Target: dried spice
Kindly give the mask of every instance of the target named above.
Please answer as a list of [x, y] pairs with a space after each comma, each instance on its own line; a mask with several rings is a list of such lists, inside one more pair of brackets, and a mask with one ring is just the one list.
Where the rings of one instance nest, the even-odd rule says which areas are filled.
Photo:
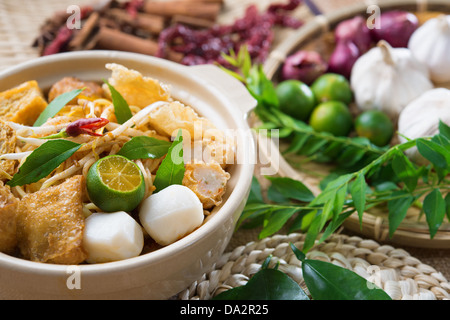
[[232, 49], [237, 52], [242, 45], [246, 45], [252, 58], [262, 63], [267, 57], [274, 39], [274, 26], [297, 28], [303, 24], [289, 14], [302, 3], [302, 0], [291, 0], [286, 4], [272, 4], [263, 12], [259, 12], [255, 5], [249, 6], [242, 18], [236, 19], [232, 25], [218, 25], [216, 21], [224, 0], [190, 0], [158, 2], [147, 0], [132, 0], [125, 2], [111, 0], [99, 6], [93, 7], [88, 6], [81, 8], [81, 29], [70, 29], [65, 25], [69, 15], [64, 12], [58, 12], [42, 26], [40, 35], [32, 45], [38, 48], [42, 56], [61, 52], [96, 49], [126, 51], [156, 56], [188, 65], [211, 63], [227, 64], [221, 53], [230, 53]]
[[286, 5], [280, 5], [276, 4], [269, 6], [266, 12], [260, 13], [255, 5], [249, 6], [246, 11], [244, 17], [236, 20], [233, 24], [221, 26], [217, 25], [211, 28], [204, 30], [196, 30], [183, 25], [178, 24], [166, 29], [160, 34], [159, 41], [159, 50], [157, 55], [160, 57], [167, 57], [167, 53], [169, 48], [184, 55], [182, 63], [186, 65], [192, 65], [210, 63], [216, 62], [222, 65], [228, 65], [221, 53], [238, 52], [241, 46], [245, 45], [253, 61], [262, 62], [266, 60], [274, 38], [273, 26], [278, 26], [296, 28], [301, 26], [302, 22], [288, 15], [289, 12], [295, 9], [301, 4], [301, 0], [292, 0]]
[[49, 136], [44, 137], [41, 139], [55, 139], [71, 137], [76, 137], [83, 134], [87, 134], [87, 135], [100, 137], [104, 134], [97, 133], [96, 130], [101, 129], [109, 123], [109, 120], [104, 118], [83, 118], [85, 119], [80, 119], [71, 123], [65, 128], [56, 134]]

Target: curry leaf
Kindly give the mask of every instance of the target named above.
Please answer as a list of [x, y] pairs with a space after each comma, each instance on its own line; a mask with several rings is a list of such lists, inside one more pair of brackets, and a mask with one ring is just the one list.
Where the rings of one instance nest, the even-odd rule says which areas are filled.
[[417, 185], [419, 176], [418, 172], [412, 163], [402, 152], [398, 152], [394, 158], [392, 162], [392, 167], [395, 173], [400, 180], [403, 181], [410, 192], [414, 191]]
[[415, 200], [415, 198], [409, 192], [402, 190], [398, 191], [394, 191], [392, 195], [394, 199], [390, 200], [388, 203], [388, 211], [389, 231], [389, 235], [392, 239], [394, 233], [406, 216], [408, 210], [411, 206]]
[[121, 155], [131, 160], [142, 159], [158, 159], [162, 157], [167, 154], [170, 147], [171, 147], [172, 143], [167, 141], [157, 139], [152, 137], [144, 136], [137, 136], [139, 137], [134, 137], [124, 145], [118, 153], [118, 155]]
[[62, 163], [74, 154], [82, 145], [66, 140], [51, 140], [46, 142], [31, 153], [27, 158], [23, 165], [19, 169], [19, 170], [7, 184], [12, 187], [15, 186], [21, 186], [39, 181], [41, 179], [47, 176]]
[[421, 155], [427, 159], [437, 167], [440, 168], [447, 168], [450, 161], [450, 155], [449, 157], [450, 152], [440, 145], [432, 141], [428, 141], [424, 139], [419, 139], [417, 142], [417, 147]]
[[104, 82], [108, 87], [111, 93], [112, 100], [115, 112], [116, 117], [119, 124], [122, 124], [129, 120], [132, 117], [132, 113], [130, 108], [127, 102], [121, 94], [110, 84], [105, 80], [103, 80]]
[[252, 179], [252, 180], [250, 193], [247, 202], [247, 204], [254, 203], [262, 203], [264, 202], [261, 189], [261, 186], [258, 180], [254, 175]]
[[262, 65], [254, 65], [249, 71], [249, 75], [247, 79], [247, 87], [249, 91], [252, 95], [258, 102], [260, 107], [263, 106], [267, 106], [278, 107], [279, 103], [274, 84], [267, 78], [264, 72]]
[[445, 198], [446, 210], [447, 218], [450, 222], [450, 193], [448, 193]]
[[442, 223], [446, 213], [446, 203], [439, 189], [435, 189], [429, 193], [425, 198], [423, 203], [423, 207], [426, 217], [429, 228], [431, 238], [434, 237], [438, 229]]
[[446, 139], [450, 140], [450, 127], [445, 123], [441, 120], [440, 119], [439, 126], [439, 130], [440, 134], [447, 138]]
[[284, 177], [267, 177], [267, 179], [271, 181], [271, 188], [281, 193], [286, 197], [290, 199], [304, 202], [308, 202], [312, 201], [315, 197], [309, 188], [308, 188], [300, 181]]
[[160, 191], [165, 188], [171, 185], [176, 184], [181, 185], [184, 177], [185, 169], [183, 158], [183, 140], [182, 131], [180, 130], [177, 136], [169, 149], [166, 157], [165, 157], [157, 171], [154, 183], [155, 188], [156, 186], [156, 191]]
[[300, 210], [296, 208], [283, 208], [278, 210], [273, 210], [264, 221], [264, 226], [262, 230], [259, 235], [260, 238], [264, 238], [274, 234], [279, 231], [294, 214]]
[[313, 211], [309, 214], [315, 214], [312, 220], [308, 226], [308, 230], [306, 234], [304, 243], [303, 248], [303, 250], [307, 252], [308, 251], [313, 247], [318, 236], [323, 227], [322, 223], [321, 225], [322, 219], [322, 217], [319, 213], [318, 215], [317, 210]]
[[48, 105], [35, 122], [33, 126], [38, 127], [45, 123], [46, 121], [54, 116], [64, 107], [72, 100], [78, 96], [84, 89], [78, 89], [65, 93], [61, 94], [52, 101]]
[[364, 213], [366, 202], [366, 194], [367, 186], [364, 175], [360, 173], [357, 176], [357, 177], [350, 187], [350, 192], [352, 196], [353, 202], [359, 217], [360, 227], [362, 227], [362, 218]]

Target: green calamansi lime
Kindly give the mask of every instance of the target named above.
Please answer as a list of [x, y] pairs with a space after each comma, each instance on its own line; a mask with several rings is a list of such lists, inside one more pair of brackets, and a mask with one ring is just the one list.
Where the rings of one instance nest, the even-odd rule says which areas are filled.
[[362, 113], [356, 118], [355, 123], [355, 129], [358, 136], [367, 138], [374, 144], [380, 147], [388, 145], [392, 138], [394, 133], [394, 126], [392, 122], [388, 116], [384, 112], [377, 110], [370, 110]]
[[87, 175], [86, 184], [89, 197], [94, 204], [106, 212], [113, 212], [122, 211], [129, 212], [136, 208], [143, 199], [145, 192], [145, 184], [142, 172], [135, 163], [122, 156], [116, 155], [112, 155], [100, 159], [91, 166]]
[[316, 131], [321, 132], [327, 132], [332, 134], [336, 136], [347, 136], [350, 132], [353, 126], [353, 119], [351, 114], [347, 106], [343, 103], [339, 101], [329, 101], [320, 104], [316, 107], [311, 115], [309, 123], [312, 128]]
[[281, 111], [299, 120], [306, 121], [309, 117], [311, 113], [315, 106], [315, 98], [313, 93], [309, 87], [301, 81], [295, 80], [286, 80], [278, 84], [276, 91], [280, 106]]
[[351, 103], [353, 99], [353, 94], [348, 80], [343, 76], [338, 74], [330, 73], [326, 73], [315, 80], [311, 86], [311, 90], [312, 90], [316, 99], [316, 103], [319, 104], [323, 102], [332, 101], [340, 101], [347, 105]]

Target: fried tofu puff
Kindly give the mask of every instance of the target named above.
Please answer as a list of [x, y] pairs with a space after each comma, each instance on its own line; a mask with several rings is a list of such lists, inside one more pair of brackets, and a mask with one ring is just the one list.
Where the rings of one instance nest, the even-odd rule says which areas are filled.
[[[149, 77], [145, 77], [140, 73], [134, 70], [129, 69], [119, 64], [112, 63], [106, 65], [106, 68], [112, 71], [112, 74], [108, 81], [123, 97], [130, 106], [135, 106], [141, 108], [143, 108], [157, 101], [170, 101], [170, 93], [168, 87], [156, 80]], [[105, 85], [102, 86], [106, 94], [110, 96], [110, 89]]]
[[151, 112], [149, 123], [159, 134], [171, 137], [176, 135], [181, 128], [183, 135], [183, 147], [185, 156], [185, 162], [187, 163], [199, 161], [204, 162], [217, 162], [224, 168], [230, 164], [234, 163], [235, 153], [235, 146], [233, 136], [228, 136], [221, 130], [217, 129], [211, 121], [198, 115], [192, 108], [176, 101], [160, 107]]
[[213, 207], [221, 204], [223, 196], [226, 190], [226, 185], [231, 175], [223, 169], [218, 163], [193, 163], [188, 165], [187, 163], [184, 178], [182, 184], [192, 190], [200, 200], [205, 210], [210, 209]]
[[[11, 153], [14, 153], [16, 145], [16, 135], [14, 130], [4, 121], [0, 120], [0, 155]], [[16, 162], [12, 160], [8, 160], [0, 159], [0, 181], [13, 176], [16, 170]]]
[[[175, 136], [180, 129], [189, 134], [191, 140], [202, 138], [204, 132], [217, 129], [215, 127], [208, 119], [200, 117], [192, 108], [177, 101], [174, 101], [169, 104], [163, 105], [153, 110], [150, 114], [149, 124], [159, 133], [168, 136]], [[215, 133], [223, 136], [222, 132]]]
[[17, 244], [17, 237], [16, 233], [17, 223], [17, 212], [19, 200], [13, 196], [8, 186], [4, 186], [0, 180], [0, 252], [10, 254], [14, 252], [16, 248]]
[[82, 203], [84, 198], [85, 181], [83, 176], [79, 175], [71, 178], [62, 184], [57, 186], [52, 187], [30, 194], [25, 195], [20, 202], [18, 213], [18, 221], [17, 226], [19, 247], [23, 257], [32, 261], [60, 264], [76, 265], [82, 262], [86, 259], [86, 254], [82, 246], [84, 226], [85, 228]]
[[75, 90], [84, 88], [83, 92], [77, 97], [68, 103], [68, 105], [76, 105], [79, 98], [95, 99], [102, 98], [104, 94], [102, 87], [98, 84], [94, 82], [82, 81], [77, 78], [73, 77], [65, 77], [54, 84], [51, 88], [48, 94], [48, 98], [49, 102], [53, 101], [56, 98], [62, 94]]
[[0, 93], [0, 119], [26, 125], [33, 125], [43, 110], [47, 107], [47, 103], [40, 88], [39, 87], [37, 82], [33, 80], [34, 81], [29, 81], [11, 89]]

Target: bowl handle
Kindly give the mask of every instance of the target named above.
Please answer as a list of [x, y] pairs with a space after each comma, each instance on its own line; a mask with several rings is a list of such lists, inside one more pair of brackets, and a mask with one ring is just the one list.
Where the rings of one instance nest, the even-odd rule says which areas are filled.
[[193, 73], [210, 83], [215, 87], [226, 92], [227, 95], [243, 113], [244, 117], [247, 117], [248, 113], [252, 111], [256, 106], [257, 102], [251, 95], [243, 84], [238, 80], [214, 65], [206, 64], [204, 65], [197, 65], [188, 67]]

